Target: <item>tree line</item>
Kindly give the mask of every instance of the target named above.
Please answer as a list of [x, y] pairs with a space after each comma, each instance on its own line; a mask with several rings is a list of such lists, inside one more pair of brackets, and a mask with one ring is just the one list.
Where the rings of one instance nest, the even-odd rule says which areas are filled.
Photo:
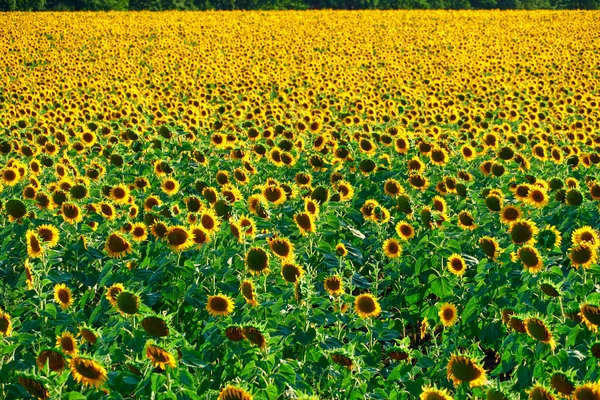
[[237, 9], [248, 10], [313, 9], [600, 9], [600, 0], [0, 0], [0, 11], [73, 11], [90, 10], [94, 11], [127, 10], [231, 10]]

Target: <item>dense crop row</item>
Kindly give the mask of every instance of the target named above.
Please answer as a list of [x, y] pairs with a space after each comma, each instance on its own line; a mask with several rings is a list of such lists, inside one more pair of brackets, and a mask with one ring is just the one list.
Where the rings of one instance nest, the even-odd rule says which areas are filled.
[[599, 81], [600, 13], [399, 12], [326, 12], [304, 13], [22, 14], [0, 17], [0, 155], [1, 162], [0, 283], [0, 398], [34, 397], [203, 399], [390, 398], [448, 399], [513, 397], [599, 399], [600, 303], [598, 272], [600, 173]]

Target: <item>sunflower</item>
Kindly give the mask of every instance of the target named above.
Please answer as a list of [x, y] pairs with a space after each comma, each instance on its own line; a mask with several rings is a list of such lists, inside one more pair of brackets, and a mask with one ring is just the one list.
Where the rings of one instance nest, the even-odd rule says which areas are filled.
[[538, 242], [547, 249], [552, 249], [556, 247], [560, 248], [562, 241], [562, 236], [556, 227], [551, 225], [547, 225], [546, 227], [540, 230], [538, 237]]
[[75, 356], [71, 360], [70, 364], [71, 372], [76, 381], [83, 384], [85, 386], [92, 386], [97, 388], [103, 385], [107, 378], [107, 372], [105, 368], [93, 359], [79, 356]]
[[211, 209], [206, 209], [200, 214], [199, 221], [199, 225], [203, 228], [205, 232], [212, 236], [215, 233], [219, 230], [220, 226], [220, 221], [215, 212]]
[[453, 397], [448, 393], [447, 389], [438, 389], [434, 387], [430, 386], [423, 386], [421, 389], [422, 391], [419, 397], [419, 400], [453, 400]]
[[336, 246], [335, 250], [337, 255], [341, 257], [343, 257], [347, 256], [348, 252], [348, 250], [344, 244], [342, 243], [338, 243]]
[[503, 207], [500, 211], [500, 219], [503, 224], [509, 225], [513, 223], [521, 218], [523, 214], [519, 207], [511, 205], [508, 205]]
[[161, 183], [161, 188], [164, 193], [170, 196], [172, 196], [178, 192], [180, 187], [180, 185], [178, 181], [172, 178], [165, 178]]
[[382, 248], [385, 255], [390, 258], [397, 258], [401, 255], [402, 251], [402, 247], [396, 238], [390, 238], [384, 241]]
[[567, 397], [571, 395], [575, 391], [575, 386], [572, 381], [572, 378], [566, 374], [561, 372], [554, 372], [550, 379], [550, 384], [552, 387], [554, 389], [563, 396]]
[[141, 321], [141, 325], [144, 330], [148, 335], [156, 337], [165, 337], [169, 335], [169, 328], [166, 321], [162, 318], [157, 316], [147, 316]]
[[573, 393], [572, 398], [574, 400], [600, 400], [600, 384], [596, 383], [587, 383], [583, 385], [578, 387], [577, 387]]
[[1, 174], [1, 178], [3, 183], [8, 186], [14, 186], [21, 180], [21, 176], [16, 168], [10, 167], [8, 167], [3, 170]]
[[518, 220], [510, 225], [509, 232], [513, 243], [518, 244], [533, 244], [535, 241], [535, 236], [538, 232], [538, 228], [534, 222], [530, 220]]
[[425, 191], [429, 186], [429, 180], [423, 175], [419, 173], [411, 173], [409, 176], [408, 181], [412, 187], [413, 186], [416, 189], [421, 191]]
[[110, 304], [115, 307], [117, 306], [117, 299], [120, 293], [124, 290], [124, 286], [120, 283], [115, 283], [117, 284], [114, 284], [108, 288], [105, 295]]
[[600, 326], [600, 307], [591, 304], [583, 303], [580, 307], [580, 311], [579, 315], [580, 315], [583, 321], [590, 331], [594, 332], [598, 332], [598, 326]]
[[128, 187], [124, 185], [118, 185], [116, 186], [115, 186], [110, 190], [109, 197], [113, 200], [115, 204], [126, 204], [128, 201], [130, 194]]
[[452, 380], [455, 386], [468, 382], [470, 387], [476, 387], [484, 385], [486, 381], [486, 373], [484, 369], [477, 364], [476, 360], [469, 358], [471, 357], [460, 355], [452, 355], [447, 367], [447, 378]]
[[58, 244], [60, 237], [59, 230], [52, 225], [44, 224], [37, 227], [36, 232], [37, 236], [43, 241], [48, 248], [53, 248]]
[[101, 203], [99, 204], [100, 212], [103, 216], [105, 218], [108, 220], [114, 220], [117, 216], [116, 210], [115, 209], [113, 205], [109, 203]]
[[286, 263], [282, 265], [281, 272], [282, 277], [289, 283], [298, 283], [299, 279], [304, 275], [304, 271], [302, 267], [291, 263]]
[[281, 205], [287, 201], [287, 195], [283, 188], [276, 184], [271, 184], [269, 185], [265, 185], [262, 189], [262, 195], [267, 201], [276, 206]]
[[480, 238], [478, 242], [479, 246], [486, 256], [494, 260], [499, 256], [500, 248], [497, 242], [494, 238], [487, 236], [483, 236], [485, 237]]
[[26, 275], [26, 279], [27, 289], [32, 290], [34, 286], [34, 277], [32, 269], [30, 264], [29, 259], [26, 259], [24, 263], [24, 267]]
[[550, 331], [542, 320], [534, 317], [526, 319], [523, 321], [527, 334], [534, 339], [546, 344], [550, 345], [551, 349], [555, 349], [556, 344]]
[[253, 344], [259, 346], [259, 348], [264, 349], [266, 345], [266, 338], [258, 328], [250, 326], [245, 326], [242, 331], [244, 336]]
[[243, 329], [239, 326], [238, 326], [232, 325], [234, 326], [230, 326], [225, 329], [225, 334], [228, 339], [232, 341], [237, 342], [242, 340], [246, 338], [245, 337], [243, 333]]
[[60, 306], [64, 311], [70, 308], [74, 301], [70, 289], [64, 284], [58, 284], [54, 286], [54, 299]]
[[94, 332], [91, 328], [87, 327], [84, 325], [80, 330], [78, 336], [80, 336], [87, 342], [93, 345], [96, 343], [98, 337], [96, 332]]
[[536, 187], [532, 187], [529, 192], [526, 200], [525, 201], [526, 203], [537, 208], [542, 208], [547, 205], [549, 200], [547, 192], [543, 189]]
[[11, 318], [9, 314], [4, 312], [0, 308], [0, 335], [5, 336], [10, 336], [12, 331], [12, 327]]
[[220, 392], [217, 400], [251, 400], [253, 399], [252, 395], [247, 392], [243, 389], [235, 387], [231, 385], [229, 385]]
[[356, 313], [362, 318], [372, 318], [377, 317], [381, 313], [381, 309], [380, 305], [378, 301], [375, 297], [370, 294], [362, 294], [357, 296], [354, 303]]
[[285, 238], [271, 238], [267, 241], [272, 252], [279, 258], [284, 261], [291, 261], [294, 257], [294, 245], [289, 239]]
[[578, 245], [585, 242], [592, 248], [598, 248], [600, 245], [600, 236], [596, 230], [589, 226], [584, 226], [577, 229], [572, 233], [571, 239], [573, 245]]
[[148, 341], [145, 348], [146, 352], [146, 357], [151, 360], [154, 367], [159, 369], [164, 370], [168, 367], [172, 368], [176, 368], [176, 362], [174, 356], [170, 353], [164, 349]]
[[447, 327], [454, 325], [458, 317], [457, 307], [453, 304], [449, 303], [443, 303], [438, 314], [443, 325]]
[[353, 186], [347, 181], [345, 180], [341, 180], [337, 182], [336, 181], [335, 186], [334, 186], [338, 193], [340, 197], [340, 202], [346, 202], [352, 199], [354, 195], [354, 190]]
[[17, 380], [21, 386], [23, 386], [27, 392], [37, 399], [45, 400], [50, 398], [50, 395], [43, 382], [36, 377], [23, 374], [19, 374]]
[[141, 242], [147, 239], [148, 235], [148, 232], [146, 224], [142, 222], [133, 223], [130, 232], [133, 240], [137, 242]]
[[319, 203], [312, 199], [306, 198], [304, 200], [304, 211], [316, 218], [319, 215], [320, 209]]
[[168, 230], [165, 237], [170, 247], [173, 251], [178, 252], [183, 251], [194, 245], [191, 232], [186, 228], [182, 226], [171, 226]]
[[449, 271], [453, 274], [457, 276], [462, 276], [466, 272], [467, 266], [464, 259], [461, 255], [454, 253], [449, 258], [447, 263], [447, 267]]
[[240, 287], [240, 291], [242, 294], [247, 304], [249, 304], [252, 306], [257, 306], [258, 302], [255, 294], [254, 285], [252, 281], [248, 280], [244, 280], [241, 284]]
[[206, 309], [211, 316], [226, 316], [232, 313], [235, 306], [233, 300], [229, 296], [221, 295], [216, 295], [214, 296], [209, 296], [207, 302]]
[[129, 315], [134, 315], [138, 313], [140, 305], [140, 299], [136, 294], [129, 291], [123, 290], [117, 295], [116, 302], [116, 307], [119, 312], [124, 316]]
[[156, 207], [160, 207], [162, 204], [162, 202], [158, 197], [154, 196], [150, 196], [145, 199], [144, 204], [144, 209], [146, 212], [150, 212]]
[[390, 178], [385, 181], [384, 186], [384, 192], [389, 196], [393, 198], [394, 198], [398, 195], [404, 192], [404, 188], [402, 186], [397, 180], [393, 179]]
[[531, 273], [536, 273], [541, 271], [543, 267], [543, 261], [539, 252], [535, 247], [531, 246], [522, 246], [517, 252], [518, 259], [522, 262], [525, 268]]
[[401, 221], [396, 224], [395, 229], [396, 232], [400, 238], [404, 240], [408, 240], [414, 237], [415, 235], [415, 231], [413, 227], [407, 222], [405, 221]]
[[250, 273], [254, 275], [265, 274], [269, 274], [269, 257], [267, 253], [262, 249], [257, 247], [252, 247], [246, 254], [245, 259], [245, 263]]
[[569, 258], [575, 268], [579, 268], [580, 266], [585, 269], [589, 268], [591, 265], [596, 263], [598, 258], [596, 248], [593, 247], [586, 242], [582, 242], [574, 247], [570, 249]]
[[315, 233], [316, 229], [314, 222], [314, 217], [310, 214], [305, 212], [301, 212], [294, 216], [294, 220], [299, 229], [301, 234], [304, 236], [308, 235], [310, 233]]
[[349, 370], [352, 370], [354, 366], [351, 358], [341, 352], [334, 352], [336, 353], [332, 353], [331, 357], [333, 361], [337, 364], [346, 368]]
[[115, 232], [110, 234], [106, 241], [105, 245], [105, 249], [110, 257], [119, 259], [124, 256], [133, 251], [131, 245], [121, 234]]
[[202, 227], [193, 225], [189, 228], [189, 231], [192, 237], [193, 245], [194, 243], [199, 250], [204, 244], [209, 242], [211, 241], [211, 237], [210, 236]]
[[27, 252], [30, 258], [40, 258], [45, 254], [45, 250], [42, 246], [41, 242], [36, 232], [32, 230], [28, 230], [26, 233]]
[[41, 350], [36, 358], [36, 364], [39, 369], [44, 369], [46, 364], [48, 364], [50, 370], [55, 372], [59, 372], [63, 370], [66, 366], [66, 362], [64, 357], [61, 351], [48, 348], [44, 348], [46, 349]]
[[153, 223], [150, 227], [150, 229], [152, 233], [155, 238], [160, 239], [165, 237], [168, 230], [168, 228], [164, 223], [160, 222], [155, 222], [157, 223]]
[[70, 356], [76, 355], [78, 352], [78, 344], [76, 338], [69, 332], [63, 332], [61, 336], [56, 336], [56, 346], [60, 348], [63, 353]]
[[342, 279], [338, 276], [331, 276], [326, 278], [324, 282], [324, 286], [326, 290], [331, 296], [338, 297], [344, 293], [343, 283]]
[[526, 393], [530, 394], [529, 395], [528, 398], [532, 400], [556, 400], [556, 397], [551, 394], [549, 390], [540, 385], [536, 385]]
[[477, 226], [474, 219], [471, 214], [467, 211], [461, 211], [458, 215], [458, 221], [459, 227], [463, 229], [464, 230], [474, 230]]

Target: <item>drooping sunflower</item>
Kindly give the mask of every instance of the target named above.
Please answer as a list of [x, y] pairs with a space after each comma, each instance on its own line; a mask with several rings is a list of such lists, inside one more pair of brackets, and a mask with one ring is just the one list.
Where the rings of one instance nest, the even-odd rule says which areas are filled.
[[585, 269], [589, 268], [591, 265], [596, 263], [598, 259], [596, 248], [593, 247], [586, 242], [582, 242], [570, 249], [569, 258], [575, 268], [581, 267]]
[[282, 237], [278, 238], [272, 238], [268, 239], [268, 243], [271, 250], [277, 257], [285, 261], [291, 261], [294, 257], [294, 245], [289, 239]]
[[458, 317], [458, 313], [457, 308], [454, 304], [448, 303], [442, 304], [438, 313], [440, 320], [445, 327], [448, 327], [454, 325]]
[[245, 280], [241, 283], [240, 287], [240, 291], [245, 300], [247, 304], [254, 306], [258, 305], [258, 303], [255, 292], [253, 282], [249, 280]]
[[150, 359], [154, 367], [164, 370], [168, 367], [172, 368], [176, 368], [176, 364], [175, 357], [171, 353], [164, 349], [156, 345], [149, 341], [146, 345], [145, 349], [147, 358]]
[[48, 248], [53, 248], [58, 244], [60, 237], [59, 231], [54, 225], [44, 224], [37, 227], [36, 232], [37, 236], [41, 239]]
[[262, 249], [257, 247], [252, 247], [246, 254], [245, 259], [245, 263], [250, 273], [254, 275], [265, 274], [269, 274], [269, 257], [267, 253]]
[[538, 384], [539, 385], [536, 385], [528, 391], [527, 392], [529, 396], [527, 397], [531, 400], [556, 400], [556, 397], [546, 388], [545, 387]]
[[192, 235], [188, 229], [182, 226], [171, 226], [168, 230], [165, 236], [167, 242], [172, 250], [176, 252], [180, 252], [186, 250], [190, 247], [194, 245], [194, 240], [193, 242]]
[[267, 342], [265, 337], [261, 331], [257, 328], [252, 326], [243, 326], [243, 335], [253, 344], [258, 346], [259, 348], [264, 349]]
[[29, 259], [26, 259], [24, 263], [24, 267], [26, 276], [26, 280], [27, 288], [31, 291], [34, 287], [34, 275], [32, 269], [32, 267], [29, 261]]
[[56, 346], [60, 348], [63, 353], [70, 356], [76, 355], [78, 352], [78, 346], [77, 339], [69, 332], [67, 331], [62, 333], [62, 335], [56, 337]]
[[108, 220], [112, 220], [116, 219], [117, 215], [117, 213], [114, 206], [113, 205], [109, 203], [103, 202], [103, 203], [98, 204], [100, 212], [104, 218]]
[[486, 372], [475, 360], [467, 356], [461, 355], [452, 355], [447, 367], [447, 373], [448, 379], [452, 380], [456, 387], [462, 383], [469, 383], [469, 387], [476, 387], [484, 385], [486, 381]]
[[540, 230], [538, 236], [537, 240], [539, 244], [550, 250], [556, 247], [560, 247], [562, 242], [562, 236], [556, 227], [551, 225], [547, 225], [547, 226]]
[[96, 332], [86, 325], [84, 325], [80, 330], [78, 334], [78, 336], [80, 336], [87, 342], [93, 345], [95, 344], [98, 338], [98, 334]]
[[27, 252], [30, 258], [40, 258], [45, 254], [45, 250], [36, 232], [32, 230], [28, 230], [26, 233]]
[[12, 331], [12, 327], [11, 316], [7, 313], [5, 313], [1, 308], [0, 310], [0, 335], [5, 336], [10, 336]]
[[419, 397], [419, 400], [453, 400], [453, 397], [448, 393], [447, 389], [439, 389], [435, 387], [431, 386], [423, 386], [421, 389], [422, 391]]
[[165, 337], [169, 335], [169, 328], [167, 323], [162, 317], [150, 315], [145, 317], [141, 322], [141, 326], [148, 335], [156, 337]]
[[93, 359], [79, 356], [75, 356], [71, 360], [70, 364], [71, 372], [76, 381], [83, 384], [85, 386], [101, 387], [107, 379], [107, 371], [103, 366]]
[[463, 257], [459, 254], [453, 253], [449, 258], [447, 263], [447, 267], [449, 271], [453, 274], [457, 276], [463, 276], [467, 269], [466, 263]]
[[468, 211], [461, 211], [458, 215], [458, 226], [464, 230], [474, 230], [477, 226], [473, 217]]
[[572, 377], [571, 377], [566, 374], [562, 372], [554, 372], [550, 378], [550, 384], [554, 390], [555, 390], [564, 397], [570, 397], [575, 390], [575, 386], [572, 381]]
[[362, 318], [373, 318], [379, 316], [381, 312], [381, 308], [379, 302], [375, 297], [370, 294], [362, 294], [357, 296], [354, 303], [356, 313]]
[[402, 247], [396, 238], [389, 238], [384, 241], [382, 248], [384, 253], [387, 257], [394, 259], [395, 258], [399, 258], [402, 253]]
[[310, 233], [315, 233], [316, 229], [314, 221], [314, 217], [310, 214], [305, 212], [300, 212], [294, 216], [294, 220], [300, 231], [303, 236], [307, 236]]
[[526, 245], [518, 249], [517, 254], [518, 258], [529, 272], [534, 274], [541, 271], [543, 267], [543, 261], [541, 256], [539, 252], [535, 247]]
[[331, 356], [332, 360], [337, 364], [346, 368], [349, 370], [352, 370], [354, 366], [352, 359], [342, 352], [333, 352]]
[[36, 358], [36, 364], [39, 369], [44, 369], [47, 363], [50, 370], [55, 372], [59, 372], [63, 370], [67, 365], [66, 361], [62, 352], [58, 350], [47, 348], [43, 348], [38, 354]]
[[109, 235], [106, 241], [105, 245], [105, 249], [110, 257], [118, 259], [132, 252], [133, 251], [130, 243], [118, 232], [114, 232]]
[[117, 305], [117, 299], [120, 293], [124, 290], [124, 286], [120, 283], [118, 283], [111, 285], [107, 290], [105, 296], [111, 305], [116, 307]]
[[243, 389], [230, 385], [229, 385], [220, 392], [217, 400], [252, 400], [253, 398], [251, 394], [247, 392]]
[[235, 306], [233, 300], [229, 296], [223, 295], [215, 295], [213, 296], [209, 296], [207, 302], [206, 309], [211, 316], [226, 316], [232, 313]]
[[162, 202], [158, 197], [154, 196], [150, 196], [145, 199], [144, 204], [144, 209], [146, 212], [150, 212], [156, 207], [160, 207], [162, 204]]
[[518, 220], [510, 225], [509, 233], [514, 244], [533, 244], [535, 241], [535, 236], [539, 232], [537, 226], [533, 221], [529, 220]]
[[478, 242], [479, 246], [486, 256], [494, 260], [497, 258], [501, 250], [497, 242], [494, 238], [487, 236], [483, 236], [485, 237], [480, 238]]
[[545, 322], [538, 318], [530, 317], [523, 321], [527, 334], [534, 339], [549, 345], [553, 349], [557, 346], [554, 340], [551, 332], [546, 325]]
[[70, 308], [74, 301], [70, 289], [64, 284], [58, 284], [54, 286], [54, 299], [60, 306], [64, 311]]
[[580, 305], [580, 311], [579, 315], [580, 315], [583, 321], [590, 331], [594, 332], [598, 332], [598, 328], [600, 325], [600, 307], [588, 303], [584, 303]]
[[21, 386], [23, 386], [27, 392], [37, 399], [44, 400], [49, 399], [50, 395], [48, 390], [45, 386], [43, 382], [36, 377], [31, 375], [26, 375], [21, 373], [18, 376], [17, 380]]
[[600, 236], [596, 230], [589, 226], [584, 226], [577, 229], [572, 233], [571, 239], [573, 245], [578, 245], [585, 242], [592, 248], [598, 248], [600, 245]]

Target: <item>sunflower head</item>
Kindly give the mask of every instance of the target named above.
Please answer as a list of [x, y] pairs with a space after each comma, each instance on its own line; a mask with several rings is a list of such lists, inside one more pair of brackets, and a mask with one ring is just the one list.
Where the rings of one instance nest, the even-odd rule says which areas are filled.
[[331, 276], [327, 278], [326, 278], [324, 282], [324, 286], [327, 292], [332, 296], [337, 297], [344, 293], [343, 283], [342, 279], [338, 276]]
[[441, 305], [440, 310], [438, 314], [443, 325], [447, 327], [454, 325], [458, 317], [458, 313], [457, 308], [454, 304], [449, 303], [445, 303]]
[[64, 284], [57, 284], [54, 288], [54, 299], [60, 306], [64, 311], [70, 308], [74, 301], [70, 289]]
[[568, 397], [572, 395], [575, 390], [575, 386], [573, 382], [575, 375], [572, 370], [566, 372], [558, 371], [554, 371], [550, 377], [550, 386], [557, 392], [563, 396]]
[[452, 355], [447, 367], [447, 371], [448, 379], [452, 380], [456, 387], [462, 383], [469, 383], [469, 387], [476, 387], [484, 385], [486, 381], [486, 371], [478, 364], [476, 360], [464, 355]]
[[62, 352], [57, 350], [53, 349], [46, 348], [41, 350], [36, 359], [36, 364], [39, 369], [44, 369], [45, 365], [48, 364], [50, 370], [55, 372], [59, 372], [63, 370], [66, 366], [66, 361]]
[[247, 392], [244, 389], [229, 385], [220, 392], [217, 400], [252, 400], [253, 398], [251, 394]]
[[588, 242], [581, 242], [581, 243], [573, 247], [570, 252], [569, 257], [572, 263], [575, 268], [579, 268], [580, 266], [583, 268], [588, 268], [598, 260], [596, 248], [592, 247]]
[[553, 350], [556, 345], [551, 332], [544, 321], [535, 317], [531, 317], [524, 320], [523, 322], [526, 331], [529, 336], [536, 340], [549, 345]]
[[446, 389], [439, 389], [434, 386], [423, 386], [421, 389], [421, 393], [418, 400], [453, 400], [453, 398]]
[[383, 244], [383, 251], [386, 256], [393, 259], [395, 258], [399, 258], [402, 253], [402, 247], [396, 238], [388, 238]]
[[256, 247], [249, 249], [246, 255], [245, 259], [245, 263], [250, 273], [254, 275], [264, 274], [268, 274], [269, 270], [269, 256], [263, 249]]
[[12, 331], [12, 325], [11, 318], [9, 314], [4, 312], [0, 308], [0, 336], [10, 336]]
[[266, 339], [261, 330], [255, 327], [251, 326], [244, 326], [242, 331], [244, 336], [253, 344], [257, 346], [263, 350], [266, 346]]
[[140, 300], [138, 296], [134, 293], [129, 291], [123, 290], [118, 295], [116, 299], [116, 307], [119, 312], [124, 315], [133, 315], [138, 313], [140, 305]]
[[375, 297], [370, 294], [362, 294], [357, 296], [354, 303], [356, 313], [362, 318], [372, 318], [377, 317], [381, 313], [381, 309], [380, 305], [378, 301]]
[[176, 368], [176, 364], [175, 357], [171, 353], [149, 341], [146, 345], [146, 357], [151, 360], [154, 367], [164, 370], [168, 367], [172, 368]]
[[64, 354], [71, 356], [78, 354], [78, 346], [77, 339], [69, 332], [63, 332], [61, 336], [57, 336], [56, 341], [56, 346], [61, 349]]
[[141, 325], [144, 330], [148, 335], [156, 337], [165, 337], [169, 335], [169, 328], [167, 322], [162, 318], [158, 316], [148, 316], [141, 320]]
[[459, 254], [453, 253], [449, 258], [447, 263], [447, 267], [449, 271], [453, 274], [457, 276], [463, 276], [467, 269], [467, 265], [463, 257]]
[[120, 258], [129, 253], [133, 251], [130, 243], [119, 233], [116, 232], [109, 235], [106, 241], [105, 245], [105, 249], [111, 258]]
[[83, 384], [85, 386], [89, 386], [98, 387], [102, 386], [107, 379], [107, 371], [103, 366], [93, 359], [85, 357], [76, 356], [71, 359], [70, 366], [71, 372], [76, 381]]
[[304, 274], [303, 268], [295, 264], [291, 263], [286, 263], [282, 265], [281, 274], [282, 276], [287, 282], [296, 284], [299, 280]]
[[208, 296], [206, 308], [210, 315], [215, 316], [226, 316], [232, 313], [235, 306], [233, 300], [229, 296], [221, 295]]
[[19, 373], [17, 376], [17, 380], [22, 387], [30, 394], [35, 398], [45, 400], [50, 398], [49, 392], [44, 383], [40, 378], [33, 375]]

